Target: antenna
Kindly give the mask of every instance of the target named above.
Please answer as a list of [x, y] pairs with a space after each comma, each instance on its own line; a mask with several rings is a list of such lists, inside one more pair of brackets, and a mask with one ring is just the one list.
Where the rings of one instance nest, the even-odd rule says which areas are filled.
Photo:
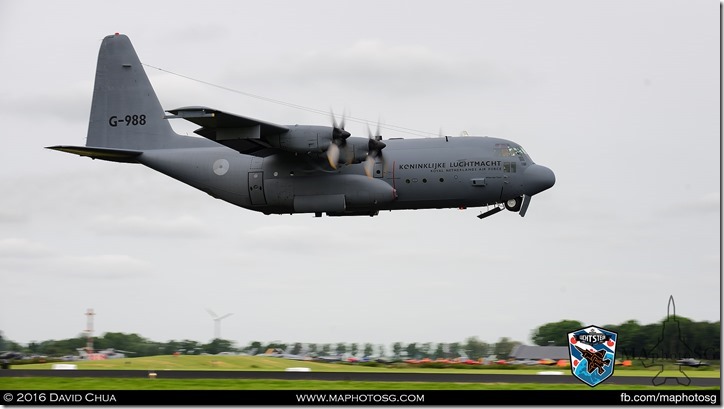
[[207, 308], [207, 312], [211, 315], [213, 320], [214, 320], [215, 325], [214, 332], [214, 338], [212, 339], [221, 339], [221, 329], [220, 325], [222, 320], [232, 315], [234, 313], [228, 313], [222, 316], [219, 316], [211, 310]]
[[89, 308], [85, 314], [87, 317], [87, 327], [85, 331], [87, 338], [87, 344], [86, 349], [88, 354], [92, 354], [94, 352], [93, 343], [93, 317], [95, 314], [92, 308]]

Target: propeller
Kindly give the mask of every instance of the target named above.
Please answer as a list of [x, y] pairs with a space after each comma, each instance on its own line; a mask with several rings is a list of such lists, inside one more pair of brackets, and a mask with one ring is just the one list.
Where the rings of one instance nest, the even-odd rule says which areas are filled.
[[368, 143], [368, 154], [363, 165], [365, 172], [368, 177], [372, 177], [375, 161], [377, 157], [382, 158], [384, 168], [384, 159], [382, 156], [382, 150], [387, 146], [382, 140], [379, 121], [374, 136], [367, 124], [369, 142]]
[[345, 123], [345, 115], [344, 112], [340, 124], [338, 125], [333, 111], [330, 111], [331, 115], [333, 128], [332, 137], [332, 142], [327, 150], [327, 158], [331, 167], [336, 170], [339, 159], [340, 150], [346, 146], [346, 140], [351, 134], [344, 129]]

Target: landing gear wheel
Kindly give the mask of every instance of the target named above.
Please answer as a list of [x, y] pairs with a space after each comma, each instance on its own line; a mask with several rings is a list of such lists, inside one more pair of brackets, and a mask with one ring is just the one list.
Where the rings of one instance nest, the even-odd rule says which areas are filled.
[[514, 212], [516, 212], [520, 211], [522, 203], [523, 198], [521, 197], [517, 197], [519, 198], [510, 199], [505, 202], [505, 206], [507, 210]]

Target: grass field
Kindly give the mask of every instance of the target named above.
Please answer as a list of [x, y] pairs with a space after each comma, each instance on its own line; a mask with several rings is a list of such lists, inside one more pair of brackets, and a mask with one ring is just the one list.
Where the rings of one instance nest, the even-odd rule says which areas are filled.
[[[5, 390], [502, 390], [591, 390], [589, 386], [582, 383], [578, 384], [488, 383], [450, 383], [428, 382], [368, 382], [346, 381], [321, 381], [301, 380], [297, 381], [271, 380], [194, 379], [190, 380], [166, 379], [121, 379], [99, 378], [0, 378], [0, 389]], [[652, 385], [612, 385], [604, 382], [595, 389], [626, 390], [659, 390], [663, 389]], [[702, 387], [668, 386], [664, 389], [698, 390], [718, 390], [718, 387]]]
[[[186, 356], [159, 356], [116, 359], [97, 361], [82, 361], [72, 362], [78, 369], [139, 370], [149, 371], [179, 370], [282, 371], [291, 367], [305, 367], [314, 372], [391, 372], [426, 373], [535, 374], [542, 371], [560, 371], [567, 375], [571, 372], [569, 368], [544, 367], [500, 368], [479, 367], [457, 368], [425, 368], [410, 365], [372, 366], [292, 360], [272, 357], [244, 356]], [[713, 378], [720, 377], [720, 368], [716, 367], [685, 368], [687, 376], [694, 378], [698, 377]], [[616, 367], [615, 376], [654, 376], [660, 371], [638, 367], [630, 368]], [[42, 364], [31, 364], [13, 367], [19, 369], [52, 369], [52, 362]], [[679, 367], [675, 365], [665, 365], [663, 376], [677, 376]]]
[[[522, 390], [529, 389], [550, 390], [591, 389], [584, 384], [483, 383], [386, 382], [330, 381], [303, 380], [297, 381], [229, 379], [139, 379], [91, 378], [19, 377], [1, 377], [0, 389], [11, 390], [181, 390], [189, 389], [238, 390], [271, 390], [275, 389], [312, 390], [475, 390], [498, 389]], [[121, 370], [158, 371], [176, 370], [281, 371], [291, 367], [305, 367], [314, 372], [391, 372], [424, 373], [535, 374], [541, 371], [561, 371], [565, 375], [571, 374], [568, 368], [543, 367], [533, 368], [496, 369], [472, 367], [468, 369], [448, 368], [424, 368], [403, 365], [374, 367], [370, 366], [292, 360], [269, 357], [239, 356], [156, 356], [150, 357], [116, 359], [110, 360], [73, 362], [79, 370], [98, 369]], [[719, 366], [700, 368], [687, 368], [686, 373], [690, 378], [720, 378]], [[655, 370], [617, 367], [613, 376], [649, 376], [653, 378], [659, 371]], [[636, 390], [658, 389], [652, 385], [608, 385], [604, 382], [595, 389]], [[52, 369], [52, 363], [13, 366], [17, 369]], [[676, 366], [666, 366], [664, 376], [676, 377], [679, 372]], [[675, 387], [667, 385], [667, 389], [721, 389], [718, 387]]]

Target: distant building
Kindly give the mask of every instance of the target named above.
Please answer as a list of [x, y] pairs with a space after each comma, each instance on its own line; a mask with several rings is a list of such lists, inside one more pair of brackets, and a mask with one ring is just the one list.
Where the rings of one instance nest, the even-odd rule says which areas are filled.
[[566, 360], [570, 359], [569, 354], [568, 347], [562, 346], [540, 346], [518, 345], [513, 348], [510, 354], [511, 357], [517, 360], [552, 360], [556, 361], [561, 360]]

